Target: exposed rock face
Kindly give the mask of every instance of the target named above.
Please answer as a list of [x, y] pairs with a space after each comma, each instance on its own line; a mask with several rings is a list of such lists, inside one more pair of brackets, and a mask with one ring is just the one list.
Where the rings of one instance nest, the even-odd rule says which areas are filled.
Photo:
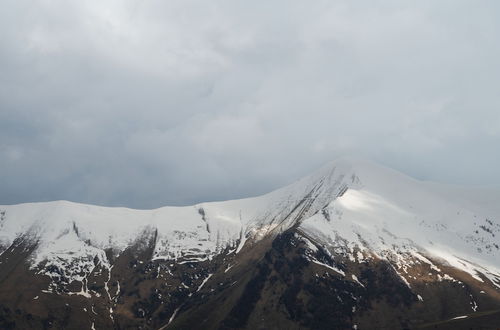
[[368, 163], [342, 160], [331, 164], [289, 186], [260, 197], [177, 208], [169, 207], [147, 211], [100, 207], [63, 202], [0, 206], [0, 328], [5, 329], [160, 329], [405, 329], [422, 328], [426, 329], [497, 328], [500, 320], [500, 193], [453, 188], [416, 181], [396, 172]]

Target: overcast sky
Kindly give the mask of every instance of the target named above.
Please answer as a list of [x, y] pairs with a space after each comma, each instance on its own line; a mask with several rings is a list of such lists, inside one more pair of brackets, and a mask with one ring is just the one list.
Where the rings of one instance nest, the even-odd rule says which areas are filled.
[[257, 195], [282, 186], [337, 157], [347, 155], [370, 159], [422, 179], [461, 184], [500, 186], [500, 1], [401, 1], [189, 1], [132, 1], [4, 0], [0, 7], [0, 204], [64, 199], [95, 204], [147, 208]]

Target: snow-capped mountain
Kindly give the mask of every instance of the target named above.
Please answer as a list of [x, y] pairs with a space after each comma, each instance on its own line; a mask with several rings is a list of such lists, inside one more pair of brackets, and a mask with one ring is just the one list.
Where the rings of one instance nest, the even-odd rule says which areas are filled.
[[[62, 201], [0, 206], [0, 287], [1, 327], [115, 328], [334, 328], [365, 328], [369, 325], [390, 328], [465, 325], [471, 320], [489, 323], [500, 318], [500, 192], [451, 186], [418, 181], [395, 171], [364, 161], [342, 159], [331, 163], [290, 185], [259, 197], [221, 202], [203, 203], [186, 207], [164, 207], [152, 210], [101, 207]], [[316, 314], [329, 305], [329, 316]]]

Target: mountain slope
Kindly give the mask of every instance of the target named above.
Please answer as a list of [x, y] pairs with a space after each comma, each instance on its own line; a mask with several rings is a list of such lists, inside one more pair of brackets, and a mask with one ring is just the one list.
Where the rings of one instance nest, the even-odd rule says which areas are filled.
[[83, 328], [251, 328], [262, 327], [285, 328], [342, 329], [348, 327], [368, 328], [375, 324], [380, 328], [415, 327], [464, 316], [452, 322], [465, 322], [469, 314], [489, 312], [486, 323], [500, 310], [500, 206], [500, 193], [421, 182], [389, 169], [368, 162], [343, 159], [328, 164], [312, 174], [288, 186], [259, 197], [224, 202], [204, 203], [187, 207], [165, 207], [153, 210], [138, 210], [100, 207], [67, 202], [33, 203], [0, 207], [0, 324], [4, 328]]

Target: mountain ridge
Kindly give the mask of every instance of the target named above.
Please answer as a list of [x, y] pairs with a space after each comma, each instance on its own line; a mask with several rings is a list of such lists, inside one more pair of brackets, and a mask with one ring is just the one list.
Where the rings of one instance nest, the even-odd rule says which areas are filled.
[[[474, 201], [454, 192], [454, 188], [423, 182], [370, 162], [344, 158], [327, 164], [316, 171], [284, 187], [257, 197], [179, 207], [164, 207], [148, 210], [96, 206], [63, 201], [0, 206], [0, 277], [0, 290], [19, 303], [0, 299], [0, 306], [20, 311], [21, 318], [5, 312], [0, 320], [32, 326], [26, 315], [38, 315], [42, 323], [50, 317], [50, 311], [35, 312], [27, 303], [40, 300], [82, 304], [86, 312], [75, 318], [103, 328], [132, 327], [152, 328], [162, 326], [196, 328], [186, 316], [192, 313], [206, 319], [202, 305], [229, 300], [233, 304], [221, 309], [212, 321], [215, 328], [268, 326], [277, 322], [315, 328], [311, 310], [298, 301], [298, 291], [307, 298], [305, 304], [317, 305], [317, 289], [330, 290], [336, 286], [345, 287], [345, 294], [335, 290], [321, 299], [330, 306], [332, 299], [349, 299], [352, 311], [337, 310], [342, 319], [338, 327], [375, 321], [396, 327], [400, 313], [414, 314], [427, 322], [440, 321], [452, 311], [480, 311], [484, 308], [500, 308], [500, 216], [494, 204], [478, 195]], [[436, 303], [447, 289], [463, 304], [444, 308], [437, 316], [418, 305], [425, 301]], [[22, 278], [31, 279], [37, 287], [16, 293], [10, 287]], [[260, 324], [255, 315], [267, 314], [260, 308], [276, 310], [274, 322]], [[372, 314], [379, 308], [388, 309], [387, 320], [380, 320]], [[290, 277], [283, 269], [296, 269], [299, 275]], [[268, 299], [253, 295], [253, 285]], [[274, 292], [272, 282], [280, 283], [281, 293]], [[407, 319], [402, 324], [419, 324], [420, 321]], [[53, 321], [60, 325], [69, 322], [54, 317]], [[90, 313], [88, 309], [99, 308], [99, 313]], [[391, 294], [400, 297], [391, 303]], [[386, 302], [377, 308], [379, 298]], [[325, 318], [322, 327], [333, 319]], [[398, 287], [394, 293], [387, 285]]]

